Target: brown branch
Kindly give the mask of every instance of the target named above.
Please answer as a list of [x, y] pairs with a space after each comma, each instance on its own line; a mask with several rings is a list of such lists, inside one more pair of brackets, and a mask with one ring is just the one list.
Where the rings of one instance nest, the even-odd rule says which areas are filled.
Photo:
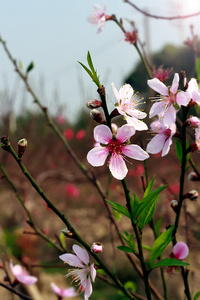
[[28, 296], [18, 291], [12, 287], [1, 282], [0, 281], [0, 286], [1, 286], [13, 293], [17, 295], [22, 299], [28, 300], [32, 300], [33, 299]]
[[154, 15], [149, 13], [144, 10], [141, 9], [135, 5], [135, 4], [128, 0], [124, 0], [124, 2], [129, 4], [138, 11], [144, 15], [148, 17], [154, 18], [157, 19], [169, 20], [184, 19], [197, 16], [200, 15], [200, 11], [195, 13], [181, 16], [174, 16], [168, 17], [164, 16]]

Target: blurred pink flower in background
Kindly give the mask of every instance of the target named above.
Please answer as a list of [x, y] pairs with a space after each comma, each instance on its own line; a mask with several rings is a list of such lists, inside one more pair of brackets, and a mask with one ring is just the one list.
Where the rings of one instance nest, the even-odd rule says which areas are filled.
[[76, 134], [76, 139], [79, 141], [83, 139], [86, 135], [86, 131], [83, 129], [79, 130]]
[[98, 26], [99, 27], [97, 33], [100, 33], [103, 29], [104, 25], [106, 21], [106, 6], [105, 2], [103, 7], [99, 6], [101, 5], [95, 4], [93, 6], [93, 11], [91, 16], [89, 18], [88, 16], [88, 21], [93, 24]]
[[164, 69], [163, 66], [159, 66], [156, 70], [156, 68], [154, 65], [152, 68], [152, 72], [153, 76], [160, 80], [162, 82], [163, 82], [168, 79], [171, 75], [172, 71], [173, 68], [170, 68]]
[[65, 124], [66, 121], [64, 117], [60, 114], [59, 113], [56, 117], [57, 124], [58, 123], [62, 125]]
[[80, 192], [79, 191], [79, 190], [74, 184], [70, 183], [66, 185], [65, 190], [66, 195], [72, 197], [72, 198], [76, 198], [78, 197]]
[[64, 129], [64, 134], [66, 139], [69, 140], [73, 139], [74, 135], [74, 133], [72, 129], [66, 129], [65, 131]]
[[37, 282], [38, 279], [34, 276], [29, 275], [22, 267], [22, 266], [18, 264], [14, 266], [12, 261], [10, 261], [10, 268], [12, 273], [17, 281], [26, 285], [31, 285]]
[[65, 289], [58, 287], [55, 283], [51, 283], [50, 285], [55, 294], [62, 298], [65, 297], [73, 297], [78, 295], [75, 290], [74, 287], [72, 287]]
[[135, 170], [131, 169], [129, 169], [128, 174], [129, 176], [138, 177], [139, 177], [144, 174], [144, 166], [141, 164], [137, 164], [136, 168]]

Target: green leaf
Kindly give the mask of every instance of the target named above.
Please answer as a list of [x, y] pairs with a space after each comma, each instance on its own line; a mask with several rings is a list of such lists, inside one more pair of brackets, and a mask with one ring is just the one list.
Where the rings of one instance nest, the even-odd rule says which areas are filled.
[[196, 72], [198, 81], [200, 81], [200, 59], [199, 57], [195, 65]]
[[146, 250], [151, 251], [152, 248], [146, 245], [142, 245], [142, 248]]
[[131, 248], [127, 246], [121, 245], [122, 246], [117, 246], [118, 249], [124, 252], [133, 253], [134, 253], [132, 249]]
[[140, 203], [140, 204], [136, 212], [135, 218], [136, 217], [138, 217], [143, 210], [149, 205], [151, 205], [158, 200], [157, 197], [160, 193], [163, 190], [168, 186], [166, 185], [161, 187], [160, 187], [155, 190], [147, 195]]
[[172, 237], [171, 237], [174, 227], [174, 225], [160, 235], [155, 241], [150, 252], [149, 257], [149, 262], [150, 268], [152, 267], [155, 261], [161, 254], [170, 242], [172, 239]]
[[64, 249], [66, 249], [66, 240], [65, 236], [62, 232], [61, 230], [60, 235], [60, 241]]
[[19, 60], [19, 64], [18, 62], [20, 70], [23, 71], [23, 64], [21, 60]]
[[107, 200], [105, 201], [108, 202], [114, 210], [115, 210], [121, 213], [131, 219], [131, 216], [127, 209], [122, 205], [115, 202], [114, 202]]
[[122, 217], [122, 214], [115, 210], [113, 210], [113, 212], [114, 216], [117, 221], [120, 221]]
[[93, 81], [93, 74], [92, 73], [85, 65], [80, 62], [78, 62], [85, 70], [89, 75], [92, 79]]
[[135, 253], [136, 253], [136, 249], [133, 238], [133, 234], [129, 234], [125, 231], [126, 238], [122, 233], [119, 232], [120, 235], [128, 245], [129, 247], [132, 251], [130, 252]]
[[193, 299], [194, 300], [198, 300], [198, 299], [200, 296], [200, 291], [196, 293]]
[[136, 215], [136, 213], [140, 205], [141, 201], [140, 200], [134, 192], [134, 200], [133, 205], [131, 202], [132, 206], [132, 217], [133, 221]]
[[181, 261], [181, 260], [176, 259], [172, 258], [168, 258], [161, 260], [156, 264], [154, 265], [152, 269], [154, 269], [160, 267], [178, 266], [187, 266], [190, 264]]
[[87, 56], [87, 61], [90, 68], [93, 74], [96, 73], [92, 62], [91, 56], [89, 50]]
[[29, 73], [34, 67], [34, 62], [31, 62], [28, 66], [26, 70], [26, 73]]
[[163, 217], [160, 217], [157, 221], [154, 226], [155, 231], [155, 235], [157, 238], [160, 234], [160, 228], [162, 220]]
[[179, 160], [180, 164], [182, 164], [182, 145], [180, 141], [178, 140], [176, 140], [176, 154]]
[[[139, 224], [140, 230], [142, 230], [144, 226], [145, 225], [151, 220], [156, 208], [156, 203], [153, 203], [153, 205], [150, 201], [150, 205], [149, 205], [144, 209], [140, 215]], [[159, 197], [160, 196], [157, 196], [157, 201]]]
[[145, 197], [151, 192], [155, 178], [155, 175], [153, 178], [149, 183], [145, 191], [144, 196]]
[[134, 293], [135, 292], [136, 292], [137, 287], [135, 283], [131, 281], [127, 281], [124, 285], [125, 288], [130, 291]]

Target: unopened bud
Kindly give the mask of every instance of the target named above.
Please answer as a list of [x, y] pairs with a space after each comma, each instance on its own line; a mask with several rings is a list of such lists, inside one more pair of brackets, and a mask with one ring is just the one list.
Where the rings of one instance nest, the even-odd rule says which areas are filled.
[[103, 249], [103, 244], [99, 242], [94, 242], [91, 247], [91, 251], [95, 253], [102, 253]]
[[187, 193], [187, 198], [191, 200], [192, 201], [196, 200], [198, 197], [198, 192], [196, 190], [192, 190]]
[[101, 124], [105, 124], [105, 122], [100, 112], [96, 109], [92, 109], [90, 113], [93, 119], [97, 122]]
[[28, 144], [26, 139], [24, 137], [22, 140], [21, 138], [18, 142], [18, 156], [20, 159], [23, 155], [26, 149], [27, 145]]
[[101, 107], [102, 103], [101, 101], [94, 99], [96, 100], [90, 101], [89, 100], [86, 104], [86, 106], [90, 109], [98, 108]]
[[170, 203], [170, 205], [174, 211], [176, 213], [177, 213], [178, 203], [178, 201], [176, 200], [172, 200]]
[[199, 118], [198, 118], [195, 116], [191, 116], [186, 122], [193, 128], [198, 128], [200, 122]]
[[68, 238], [74, 238], [74, 234], [70, 229], [66, 228], [60, 231]]
[[115, 123], [111, 123], [111, 126], [113, 134], [116, 135], [117, 133], [118, 127]]
[[200, 179], [199, 175], [195, 172], [190, 172], [188, 176], [188, 179], [191, 181], [200, 181]]

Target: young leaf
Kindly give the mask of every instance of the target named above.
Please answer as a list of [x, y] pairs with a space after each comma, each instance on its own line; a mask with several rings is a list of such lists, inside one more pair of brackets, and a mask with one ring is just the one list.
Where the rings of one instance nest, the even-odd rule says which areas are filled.
[[31, 62], [28, 66], [26, 70], [26, 73], [29, 73], [34, 67], [34, 62]]
[[176, 259], [172, 258], [168, 258], [161, 260], [157, 263], [154, 265], [152, 269], [154, 269], [160, 267], [178, 266], [187, 266], [190, 264], [181, 261], [181, 260]]
[[127, 246], [121, 245], [122, 246], [117, 246], [118, 249], [124, 252], [133, 253], [134, 253], [132, 249], [131, 248]]
[[200, 296], [200, 291], [196, 293], [193, 299], [194, 300], [198, 300]]
[[107, 200], [105, 201], [108, 202], [114, 210], [115, 210], [121, 213], [131, 219], [130, 213], [128, 211], [123, 205]]
[[87, 61], [90, 68], [93, 74], [95, 73], [95, 71], [92, 61], [91, 56], [89, 50], [87, 56]]
[[92, 79], [93, 81], [93, 74], [92, 73], [85, 65], [80, 62], [78, 62], [85, 70], [89, 75]]
[[160, 226], [162, 221], [162, 217], [160, 217], [157, 221], [154, 226], [155, 231], [155, 235], [157, 238], [160, 234]]
[[134, 200], [132, 204], [131, 202], [132, 206], [132, 219], [134, 219], [136, 215], [136, 213], [139, 207], [141, 202], [140, 201], [140, 200], [134, 192]]
[[149, 183], [145, 191], [144, 196], [145, 197], [151, 192], [155, 178], [155, 175], [153, 178]]
[[182, 163], [182, 145], [180, 141], [176, 140], [176, 154], [179, 160], [180, 164]]
[[[139, 224], [140, 229], [141, 231], [144, 226], [145, 225], [150, 221], [155, 211], [156, 205], [155, 201], [153, 204], [150, 202], [150, 205], [149, 205], [144, 209], [140, 215]], [[157, 201], [159, 197], [157, 195]]]
[[150, 252], [149, 257], [149, 262], [150, 268], [152, 267], [155, 261], [161, 254], [170, 242], [172, 239], [172, 237], [171, 237], [174, 227], [174, 225], [160, 235], [155, 241]]

